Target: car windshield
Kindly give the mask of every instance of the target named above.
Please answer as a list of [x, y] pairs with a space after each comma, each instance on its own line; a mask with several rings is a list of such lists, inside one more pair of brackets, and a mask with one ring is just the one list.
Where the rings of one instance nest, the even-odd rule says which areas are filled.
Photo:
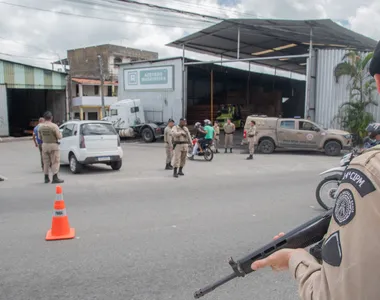
[[113, 126], [111, 124], [97, 123], [86, 123], [88, 124], [83, 124], [81, 127], [81, 135], [87, 136], [94, 135], [116, 135], [117, 133]]

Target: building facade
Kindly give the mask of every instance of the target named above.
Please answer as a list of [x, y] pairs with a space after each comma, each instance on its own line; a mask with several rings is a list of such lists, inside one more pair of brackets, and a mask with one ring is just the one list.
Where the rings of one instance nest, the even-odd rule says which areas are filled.
[[46, 110], [52, 111], [56, 122], [64, 122], [67, 109], [66, 102], [66, 78], [67, 74], [46, 69], [0, 59], [0, 136], [19, 136], [24, 135], [26, 131], [30, 132], [30, 123], [34, 120], [38, 120]]
[[104, 80], [117, 81], [119, 64], [144, 60], [153, 60], [158, 58], [158, 53], [154, 52], [130, 48], [114, 45], [107, 44], [84, 48], [68, 50], [67, 52], [68, 60], [70, 67], [70, 73], [72, 77], [92, 79], [99, 79], [100, 75], [100, 68], [98, 54], [102, 57]]

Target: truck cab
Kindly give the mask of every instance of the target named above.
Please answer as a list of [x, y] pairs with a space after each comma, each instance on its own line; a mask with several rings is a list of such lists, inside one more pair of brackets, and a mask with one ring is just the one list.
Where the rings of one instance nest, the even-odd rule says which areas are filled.
[[242, 144], [247, 144], [246, 131], [250, 125], [252, 119], [255, 121], [257, 130], [256, 145], [260, 152], [268, 154], [274, 152], [276, 148], [299, 150], [322, 151], [327, 155], [334, 156], [340, 155], [342, 149], [350, 149], [352, 146], [352, 138], [350, 133], [345, 131], [339, 130], [327, 129], [309, 120], [291, 118], [287, 119], [258, 116], [251, 116], [247, 117]]
[[102, 119], [111, 122], [117, 131], [120, 137], [133, 137], [140, 136], [144, 141], [148, 143], [153, 142], [157, 139], [163, 137], [164, 128], [166, 127], [166, 124], [162, 122], [152, 122], [146, 123], [145, 112], [140, 99], [124, 99], [126, 100], [121, 100], [111, 105], [109, 109], [108, 116]]

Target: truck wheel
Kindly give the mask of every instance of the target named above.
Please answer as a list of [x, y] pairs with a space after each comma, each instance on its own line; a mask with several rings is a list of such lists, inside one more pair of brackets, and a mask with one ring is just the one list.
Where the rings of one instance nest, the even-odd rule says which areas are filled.
[[275, 147], [274, 143], [270, 140], [264, 140], [260, 142], [258, 149], [261, 153], [266, 154], [270, 154], [274, 152]]
[[144, 128], [142, 131], [141, 135], [143, 139], [146, 143], [150, 143], [154, 141], [154, 135], [153, 131], [149, 128]]
[[110, 163], [112, 164], [110, 164], [112, 169], [116, 171], [120, 170], [122, 166], [122, 160], [118, 161], [114, 161]]
[[325, 152], [326, 155], [331, 156], [336, 156], [340, 155], [342, 148], [340, 144], [338, 142], [334, 141], [331, 141], [327, 142], [324, 148]]

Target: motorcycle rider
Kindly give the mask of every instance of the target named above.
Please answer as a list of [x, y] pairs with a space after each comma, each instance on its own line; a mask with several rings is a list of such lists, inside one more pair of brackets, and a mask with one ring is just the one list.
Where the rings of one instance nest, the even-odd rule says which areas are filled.
[[210, 145], [211, 145], [213, 140], [215, 136], [215, 130], [213, 126], [211, 121], [207, 119], [205, 119], [204, 122], [204, 129], [206, 133], [203, 143], [206, 142]]
[[202, 147], [200, 147], [200, 144], [204, 138], [206, 134], [206, 132], [203, 127], [202, 127], [200, 122], [196, 122], [194, 126], [194, 133], [196, 140], [197, 138], [197, 143], [194, 145], [192, 155], [190, 159], [194, 159], [194, 155], [196, 155], [198, 150], [199, 146], [200, 148], [200, 152], [202, 152], [203, 151]]
[[363, 142], [364, 142], [364, 148], [367, 149], [375, 146], [380, 144], [380, 123], [372, 123], [367, 126], [366, 130], [368, 133], [368, 137], [365, 138]]

